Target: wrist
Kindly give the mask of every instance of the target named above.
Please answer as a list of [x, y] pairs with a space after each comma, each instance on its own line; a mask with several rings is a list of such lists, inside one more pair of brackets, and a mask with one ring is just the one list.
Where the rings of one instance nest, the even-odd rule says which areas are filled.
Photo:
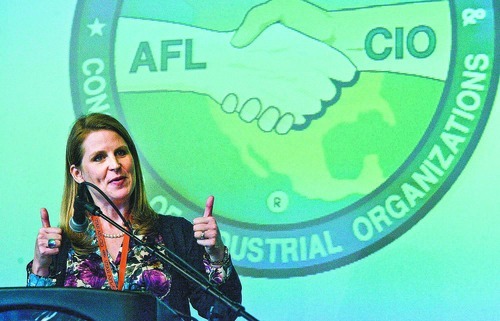
[[219, 261], [223, 260], [225, 253], [227, 248], [225, 246], [219, 247], [221, 246], [215, 246], [212, 250], [208, 252], [209, 258], [210, 256], [210, 261]]
[[32, 264], [31, 268], [31, 272], [36, 275], [40, 276], [45, 277], [49, 276], [50, 272], [49, 266], [42, 266], [36, 262], [34, 261]]
[[210, 255], [206, 252], [204, 255], [205, 260], [209, 261], [211, 265], [220, 265], [218, 266], [226, 265], [228, 264], [230, 260], [230, 256], [228, 250], [228, 249], [225, 245], [224, 247], [220, 249], [218, 255]]

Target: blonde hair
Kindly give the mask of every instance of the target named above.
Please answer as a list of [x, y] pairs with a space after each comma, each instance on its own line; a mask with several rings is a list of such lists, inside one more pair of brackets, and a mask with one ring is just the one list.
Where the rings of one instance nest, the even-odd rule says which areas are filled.
[[90, 133], [101, 130], [110, 130], [115, 132], [122, 137], [128, 146], [134, 161], [136, 185], [130, 197], [130, 221], [135, 232], [139, 234], [149, 234], [155, 230], [155, 226], [158, 216], [150, 206], [147, 200], [140, 162], [136, 147], [131, 137], [123, 125], [117, 120], [109, 115], [98, 113], [92, 113], [77, 119], [72, 128], [68, 137], [66, 147], [65, 177], [65, 181], [60, 214], [60, 226], [69, 238], [73, 247], [77, 253], [83, 254], [92, 252], [95, 248], [91, 244], [93, 240], [84, 233], [75, 233], [69, 227], [69, 222], [74, 212], [73, 206], [78, 186], [77, 182], [73, 178], [70, 172], [70, 167], [73, 165], [80, 169], [84, 152], [83, 147], [83, 143]]

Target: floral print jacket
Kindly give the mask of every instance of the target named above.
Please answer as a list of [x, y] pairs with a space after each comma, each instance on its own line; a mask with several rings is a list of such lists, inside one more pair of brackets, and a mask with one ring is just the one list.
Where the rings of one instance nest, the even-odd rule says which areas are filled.
[[[214, 298], [192, 282], [187, 280], [170, 265], [166, 266], [157, 258], [146, 250], [141, 244], [137, 244], [131, 240], [127, 261], [123, 290], [149, 292], [166, 303], [172, 308], [186, 315], [190, 315], [189, 300], [202, 317], [207, 317], [210, 308], [214, 303]], [[186, 219], [170, 216], [160, 215], [160, 233], [146, 236], [141, 235], [137, 237], [147, 243], [152, 243], [165, 246], [201, 272], [206, 274], [210, 281], [235, 302], [241, 302], [241, 285], [238, 275], [230, 262], [224, 266], [214, 266], [203, 257], [204, 249], [197, 244], [192, 234], [192, 226]], [[55, 262], [64, 262], [59, 267], [53, 266], [51, 276], [43, 277], [31, 273], [31, 262], [28, 266], [28, 275], [27, 286], [52, 286], [61, 285], [65, 287], [80, 287], [100, 289], [110, 289], [105, 273], [100, 251], [97, 246], [95, 252], [85, 255], [79, 255], [68, 244], [66, 252], [63, 246]], [[122, 258], [121, 249], [115, 260], [109, 257], [114, 279], [118, 284], [118, 270]], [[90, 225], [87, 232], [96, 240], [94, 227]]]

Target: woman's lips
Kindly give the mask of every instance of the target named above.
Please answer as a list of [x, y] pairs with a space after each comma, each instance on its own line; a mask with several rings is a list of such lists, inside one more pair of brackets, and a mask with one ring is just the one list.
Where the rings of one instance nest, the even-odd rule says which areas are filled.
[[109, 181], [109, 184], [119, 185], [121, 184], [125, 181], [125, 177], [119, 177], [115, 178]]

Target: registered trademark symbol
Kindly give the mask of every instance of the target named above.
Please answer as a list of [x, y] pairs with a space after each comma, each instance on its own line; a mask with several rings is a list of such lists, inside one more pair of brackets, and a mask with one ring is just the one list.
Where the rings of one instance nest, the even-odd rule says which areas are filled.
[[288, 194], [282, 191], [275, 191], [270, 194], [267, 200], [267, 205], [270, 211], [274, 213], [283, 213], [288, 208], [289, 202]]

